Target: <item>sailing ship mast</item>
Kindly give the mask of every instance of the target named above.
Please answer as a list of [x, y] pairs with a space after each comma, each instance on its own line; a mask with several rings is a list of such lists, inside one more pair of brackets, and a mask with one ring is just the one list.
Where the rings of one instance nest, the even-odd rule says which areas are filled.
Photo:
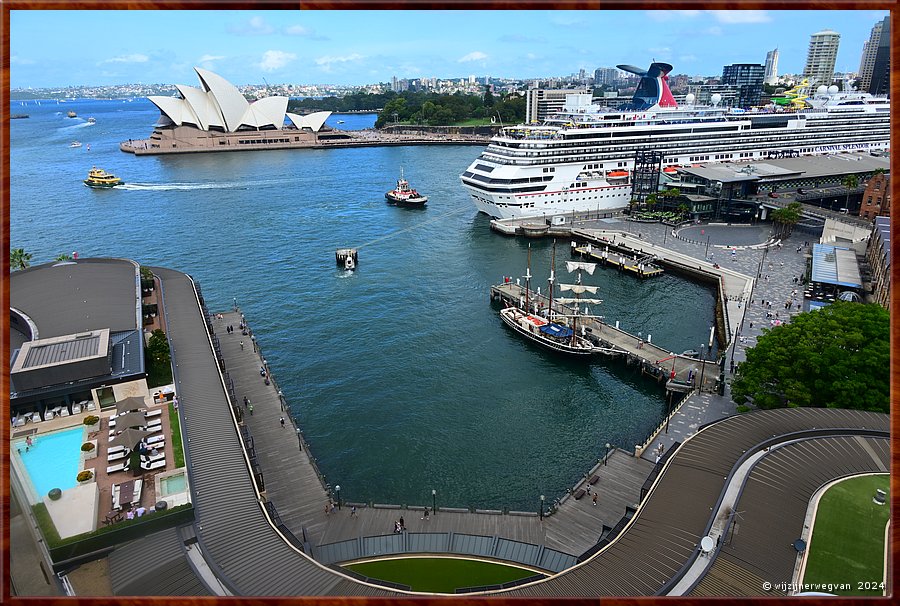
[[558, 298], [559, 303], [575, 303], [575, 312], [573, 316], [572, 331], [572, 343], [574, 344], [577, 337], [577, 321], [580, 309], [580, 304], [585, 302], [585, 317], [588, 317], [587, 310], [587, 303], [598, 304], [602, 303], [602, 299], [581, 299], [580, 295], [587, 291], [594, 295], [599, 288], [595, 286], [587, 286], [582, 284], [582, 271], [586, 271], [592, 275], [596, 267], [597, 263], [575, 262], [566, 262], [568, 272], [577, 271], [576, 284], [560, 284], [561, 291], [571, 291], [575, 294], [575, 298]]
[[528, 245], [527, 265], [525, 279], [525, 310], [526, 314], [530, 313], [530, 305], [529, 301], [530, 287], [530, 280], [531, 276], [530, 272], [531, 244]]
[[553, 295], [555, 276], [554, 277], [555, 267], [555, 261], [556, 241], [554, 238], [553, 242], [551, 266], [548, 282], [549, 286], [549, 297], [548, 314], [547, 318], [551, 323], [553, 320]]

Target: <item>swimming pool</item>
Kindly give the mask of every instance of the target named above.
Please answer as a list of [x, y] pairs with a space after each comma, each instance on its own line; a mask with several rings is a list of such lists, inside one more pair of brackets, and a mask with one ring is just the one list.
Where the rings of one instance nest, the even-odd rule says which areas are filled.
[[160, 496], [167, 496], [186, 492], [186, 478], [184, 473], [179, 474], [166, 477], [160, 480]]
[[33, 444], [30, 448], [24, 439], [15, 441], [13, 445], [22, 461], [37, 495], [41, 499], [53, 488], [64, 490], [76, 486], [81, 459], [80, 447], [83, 443], [85, 428], [81, 426], [67, 430], [32, 436]]

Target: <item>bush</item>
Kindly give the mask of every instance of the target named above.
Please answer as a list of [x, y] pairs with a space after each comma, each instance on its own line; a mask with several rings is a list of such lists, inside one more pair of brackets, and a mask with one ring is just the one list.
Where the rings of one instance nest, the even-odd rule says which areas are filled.
[[737, 413], [745, 413], [751, 410], [749, 406], [745, 405], [738, 405], [736, 408]]
[[76, 475], [76, 480], [80, 482], [84, 482], [89, 480], [93, 478], [93, 473], [89, 470], [83, 470]]
[[61, 489], [57, 488], [54, 488], [49, 491], [48, 492], [48, 497], [52, 500], [57, 500], [62, 497], [61, 496]]
[[84, 452], [88, 452], [92, 451], [95, 447], [94, 443], [89, 442], [82, 444], [81, 450]]
[[84, 418], [83, 423], [84, 425], [88, 425], [88, 426], [97, 424], [100, 420], [98, 416], [93, 415], [89, 415]]

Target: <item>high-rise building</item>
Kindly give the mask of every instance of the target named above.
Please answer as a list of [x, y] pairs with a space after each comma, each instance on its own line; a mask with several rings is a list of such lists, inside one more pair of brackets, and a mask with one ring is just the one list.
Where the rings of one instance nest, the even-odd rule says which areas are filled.
[[391, 86], [391, 90], [395, 92], [399, 92], [398, 78], [395, 76], [392, 77]]
[[888, 20], [886, 17], [885, 20], [879, 22], [873, 27], [868, 40], [864, 43], [859, 70], [859, 90], [867, 91], [871, 84], [875, 58], [880, 40], [882, 35], [882, 30]]
[[620, 73], [618, 69], [614, 68], [602, 68], [595, 69], [594, 76], [594, 86], [608, 85], [611, 86], [616, 84], [620, 78]]
[[777, 48], [768, 52], [765, 61], [765, 65], [764, 84], [774, 85], [776, 83], [778, 74], [777, 70], [778, 58], [779, 54]]
[[824, 30], [811, 35], [805, 69], [803, 73], [804, 78], [808, 78], [811, 85], [823, 85], [828, 86], [832, 84], [834, 70], [840, 39], [840, 34], [831, 30]]
[[871, 83], [868, 88], [868, 92], [875, 95], [890, 95], [890, 43], [891, 39], [889, 18], [887, 16], [882, 23], [881, 33], [874, 60], [871, 79]]
[[760, 104], [763, 83], [765, 75], [765, 66], [758, 64], [733, 64], [724, 66], [721, 84], [738, 89], [737, 106], [746, 108]]
[[537, 122], [541, 121], [548, 116], [562, 109], [566, 101], [566, 95], [590, 93], [590, 90], [582, 89], [528, 89], [526, 95], [526, 123]]

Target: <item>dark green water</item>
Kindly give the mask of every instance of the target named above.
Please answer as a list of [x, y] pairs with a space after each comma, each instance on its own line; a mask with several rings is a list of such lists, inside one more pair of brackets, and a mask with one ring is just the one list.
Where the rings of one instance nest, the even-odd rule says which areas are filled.
[[[503, 326], [489, 300], [489, 287], [504, 275], [524, 275], [527, 242], [494, 234], [466, 197], [457, 177], [480, 151], [480, 147], [418, 147], [216, 154], [139, 158], [117, 151], [118, 141], [147, 136], [157, 115], [148, 102], [85, 101], [59, 106], [98, 119], [91, 127], [55, 114], [57, 107], [26, 107], [32, 118], [11, 122], [11, 244], [34, 253], [34, 264], [77, 249], [80, 256], [120, 256], [186, 271], [199, 280], [211, 310], [228, 309], [236, 296], [331, 485], [340, 484], [344, 500], [429, 504], [435, 488], [439, 505], [537, 509], [539, 494], [557, 498], [603, 454], [606, 442], [632, 449], [660, 422], [666, 406], [660, 388], [616, 362], [574, 362], [532, 347]], [[604, 304], [592, 310], [627, 330], [652, 334], [654, 342], [678, 352], [706, 341], [715, 303], [713, 291], [671, 275], [643, 282], [602, 268], [584, 282], [599, 285]], [[392, 188], [401, 166], [413, 186], [430, 197], [426, 210], [395, 208], [384, 203], [383, 193]], [[131, 184], [124, 190], [92, 191], [80, 184], [91, 164], [112, 171]], [[534, 285], [546, 285], [551, 243], [532, 242]], [[360, 268], [350, 275], [334, 267], [335, 248], [359, 246]], [[559, 243], [558, 270], [569, 256], [567, 242]], [[67, 147], [76, 138], [93, 146], [90, 152]]]

